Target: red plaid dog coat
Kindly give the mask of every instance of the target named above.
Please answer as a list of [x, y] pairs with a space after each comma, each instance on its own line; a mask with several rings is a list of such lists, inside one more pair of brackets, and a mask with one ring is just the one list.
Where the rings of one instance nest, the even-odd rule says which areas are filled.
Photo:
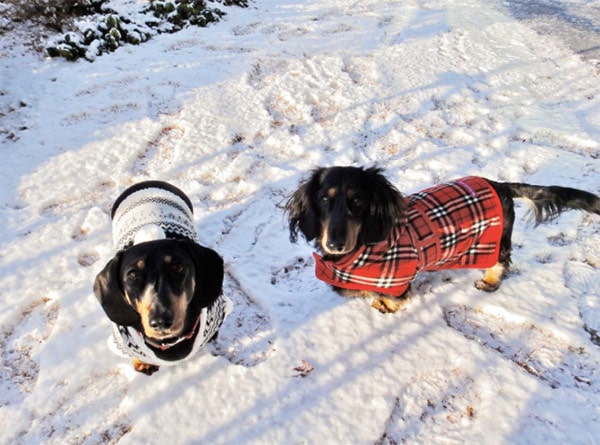
[[418, 272], [459, 268], [487, 268], [495, 265], [499, 257], [503, 223], [501, 203], [495, 191], [486, 180], [478, 177], [467, 177], [451, 182], [438, 185], [407, 197], [408, 207], [406, 219], [399, 222], [388, 239], [372, 245], [363, 245], [353, 252], [333, 261], [323, 259], [320, 255], [314, 254], [316, 262], [315, 271], [317, 278], [338, 287], [354, 290], [365, 290], [400, 296], [408, 289], [409, 284]]

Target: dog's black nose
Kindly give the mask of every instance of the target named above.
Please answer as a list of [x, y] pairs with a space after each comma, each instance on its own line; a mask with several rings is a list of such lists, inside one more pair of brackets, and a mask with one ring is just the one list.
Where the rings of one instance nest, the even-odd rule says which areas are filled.
[[344, 251], [345, 247], [345, 243], [343, 242], [329, 241], [327, 243], [327, 249], [331, 252], [340, 252]]
[[169, 310], [166, 310], [159, 313], [151, 314], [149, 322], [151, 328], [157, 330], [165, 330], [170, 328], [173, 324], [174, 319], [173, 312]]

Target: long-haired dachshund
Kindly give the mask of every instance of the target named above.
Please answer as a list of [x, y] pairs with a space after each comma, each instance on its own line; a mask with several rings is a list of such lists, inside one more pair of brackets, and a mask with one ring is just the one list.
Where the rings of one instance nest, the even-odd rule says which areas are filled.
[[94, 293], [107, 316], [114, 324], [109, 346], [117, 354], [132, 358], [135, 370], [150, 375], [157, 371], [160, 365], [172, 365], [189, 357], [217, 335], [218, 330], [230, 309], [231, 302], [222, 294], [224, 268], [222, 258], [214, 251], [199, 244], [192, 216], [192, 203], [182, 191], [168, 183], [157, 181], [147, 181], [135, 185], [124, 191], [115, 202], [112, 209], [113, 237], [116, 254], [97, 275], [94, 285]]
[[433, 187], [405, 197], [384, 177], [379, 168], [333, 167], [315, 169], [292, 195], [285, 206], [285, 212], [289, 220], [290, 240], [295, 243], [300, 231], [309, 242], [313, 240], [322, 255], [314, 254], [316, 276], [331, 285], [344, 296], [373, 297], [372, 306], [384, 313], [397, 311], [409, 297], [410, 283], [419, 271], [464, 268], [486, 269], [483, 278], [474, 283], [477, 288], [489, 292], [497, 290], [511, 259], [511, 238], [515, 216], [514, 198], [524, 198], [530, 203], [537, 223], [551, 220], [567, 209], [582, 210], [600, 215], [600, 197], [588, 192], [566, 187], [497, 182], [478, 177], [467, 177]]

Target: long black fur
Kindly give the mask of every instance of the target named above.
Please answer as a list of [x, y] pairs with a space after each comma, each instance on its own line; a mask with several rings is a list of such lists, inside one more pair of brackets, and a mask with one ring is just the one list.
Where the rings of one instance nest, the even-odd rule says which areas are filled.
[[533, 209], [536, 223], [542, 223], [556, 218], [565, 210], [573, 209], [586, 211], [592, 213], [600, 214], [600, 201], [597, 196], [591, 193], [577, 189], [557, 186], [539, 186], [521, 183], [505, 183], [513, 198], [525, 198], [533, 203]]
[[284, 208], [289, 220], [290, 241], [295, 242], [300, 231], [309, 242], [320, 236], [323, 216], [318, 201], [320, 192], [329, 185], [334, 185], [346, 181], [353, 181], [365, 192], [368, 204], [364, 214], [360, 216], [363, 222], [361, 241], [366, 244], [378, 242], [385, 238], [392, 230], [396, 221], [404, 216], [406, 205], [401, 193], [383, 176], [381, 169], [374, 167], [356, 170], [345, 167], [333, 167], [329, 168], [316, 168], [311, 174], [308, 180], [301, 184], [288, 201]]

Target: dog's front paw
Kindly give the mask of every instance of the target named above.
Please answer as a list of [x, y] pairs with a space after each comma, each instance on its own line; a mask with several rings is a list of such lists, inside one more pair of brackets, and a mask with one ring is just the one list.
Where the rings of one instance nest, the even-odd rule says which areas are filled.
[[375, 297], [371, 305], [372, 307], [376, 309], [380, 312], [385, 314], [390, 313], [394, 313], [401, 309], [401, 308], [407, 304], [408, 298], [404, 297], [399, 298], [379, 296]]
[[139, 372], [145, 374], [149, 376], [158, 371], [159, 370], [159, 366], [146, 363], [141, 361], [137, 359], [134, 359], [133, 362], [134, 369]]
[[486, 282], [484, 279], [480, 279], [475, 282], [474, 285], [477, 289], [488, 292], [493, 292], [499, 289], [501, 282], [491, 283]]
[[483, 278], [475, 282], [474, 284], [477, 289], [482, 290], [488, 292], [493, 292], [499, 289], [501, 283], [506, 271], [507, 265], [506, 263], [498, 262], [493, 266], [485, 270], [485, 273]]

